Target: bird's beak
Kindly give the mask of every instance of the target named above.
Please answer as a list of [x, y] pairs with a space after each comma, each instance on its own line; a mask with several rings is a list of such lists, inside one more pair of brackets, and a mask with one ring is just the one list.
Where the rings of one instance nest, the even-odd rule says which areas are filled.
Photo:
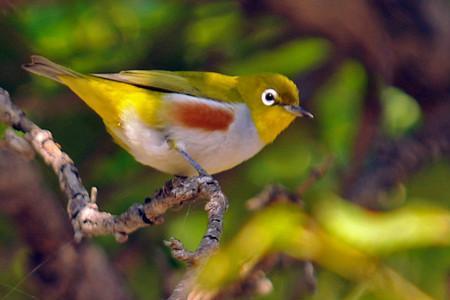
[[308, 111], [302, 107], [301, 106], [293, 105], [285, 105], [284, 108], [289, 112], [295, 115], [296, 116], [301, 117], [305, 116], [310, 118], [314, 118], [313, 114]]

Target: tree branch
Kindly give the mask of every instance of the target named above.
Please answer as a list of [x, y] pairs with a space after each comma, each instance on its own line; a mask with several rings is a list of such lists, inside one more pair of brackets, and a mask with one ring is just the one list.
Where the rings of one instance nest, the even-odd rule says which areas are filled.
[[151, 197], [146, 199], [145, 204], [134, 204], [126, 211], [120, 215], [116, 216], [100, 211], [96, 203], [96, 188], [92, 189], [91, 196], [83, 185], [78, 171], [70, 157], [60, 149], [59, 145], [55, 142], [50, 132], [40, 128], [26, 117], [20, 109], [11, 103], [8, 93], [0, 88], [0, 121], [16, 129], [25, 133], [25, 139], [31, 144], [33, 148], [53, 170], [59, 179], [60, 187], [68, 199], [67, 210], [73, 226], [76, 240], [80, 241], [83, 236], [91, 236], [113, 234], [118, 242], [125, 242], [129, 234], [143, 227], [160, 224], [163, 222], [163, 215], [168, 209], [199, 198], [208, 199], [205, 209], [208, 214], [208, 223], [207, 230], [196, 252], [187, 252], [179, 241], [172, 239], [167, 244], [172, 250], [173, 256], [189, 263], [195, 263], [199, 258], [217, 247], [222, 233], [223, 219], [228, 204], [225, 196], [222, 192], [218, 182], [209, 176], [204, 176], [184, 178], [176, 177], [168, 182]]

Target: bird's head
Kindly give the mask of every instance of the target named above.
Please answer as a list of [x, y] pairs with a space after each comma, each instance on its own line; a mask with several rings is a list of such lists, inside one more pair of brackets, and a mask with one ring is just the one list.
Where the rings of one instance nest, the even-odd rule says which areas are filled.
[[270, 143], [297, 117], [306, 116], [312, 118], [313, 115], [301, 107], [299, 93], [297, 86], [290, 80], [284, 76], [279, 74], [261, 74], [255, 75], [242, 76], [238, 78], [238, 90], [243, 100], [247, 105], [250, 111], [253, 122], [254, 122], [260, 136], [265, 143]]

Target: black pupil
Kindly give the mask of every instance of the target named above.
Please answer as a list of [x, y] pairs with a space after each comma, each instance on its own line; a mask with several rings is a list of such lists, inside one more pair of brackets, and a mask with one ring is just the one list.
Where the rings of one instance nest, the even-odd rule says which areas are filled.
[[270, 92], [268, 92], [265, 97], [265, 98], [267, 101], [271, 101], [275, 100], [274, 94]]

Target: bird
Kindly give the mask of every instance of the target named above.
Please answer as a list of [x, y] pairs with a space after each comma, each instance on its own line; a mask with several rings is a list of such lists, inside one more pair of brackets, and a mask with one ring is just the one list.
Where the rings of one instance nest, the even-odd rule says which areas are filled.
[[283, 75], [274, 73], [264, 73], [252, 75], [232, 76], [211, 72], [147, 70], [130, 70], [117, 73], [91, 74], [82, 74], [63, 66], [57, 64], [42, 56], [32, 55], [30, 63], [24, 64], [23, 68], [28, 71], [48, 78], [65, 85], [87, 104], [94, 112], [100, 116], [107, 130], [115, 142], [131, 154], [138, 162], [168, 174], [183, 176], [211, 175], [230, 169], [251, 158], [270, 143], [298, 117], [306, 116], [313, 119], [312, 114], [301, 106], [298, 88], [293, 82]]

